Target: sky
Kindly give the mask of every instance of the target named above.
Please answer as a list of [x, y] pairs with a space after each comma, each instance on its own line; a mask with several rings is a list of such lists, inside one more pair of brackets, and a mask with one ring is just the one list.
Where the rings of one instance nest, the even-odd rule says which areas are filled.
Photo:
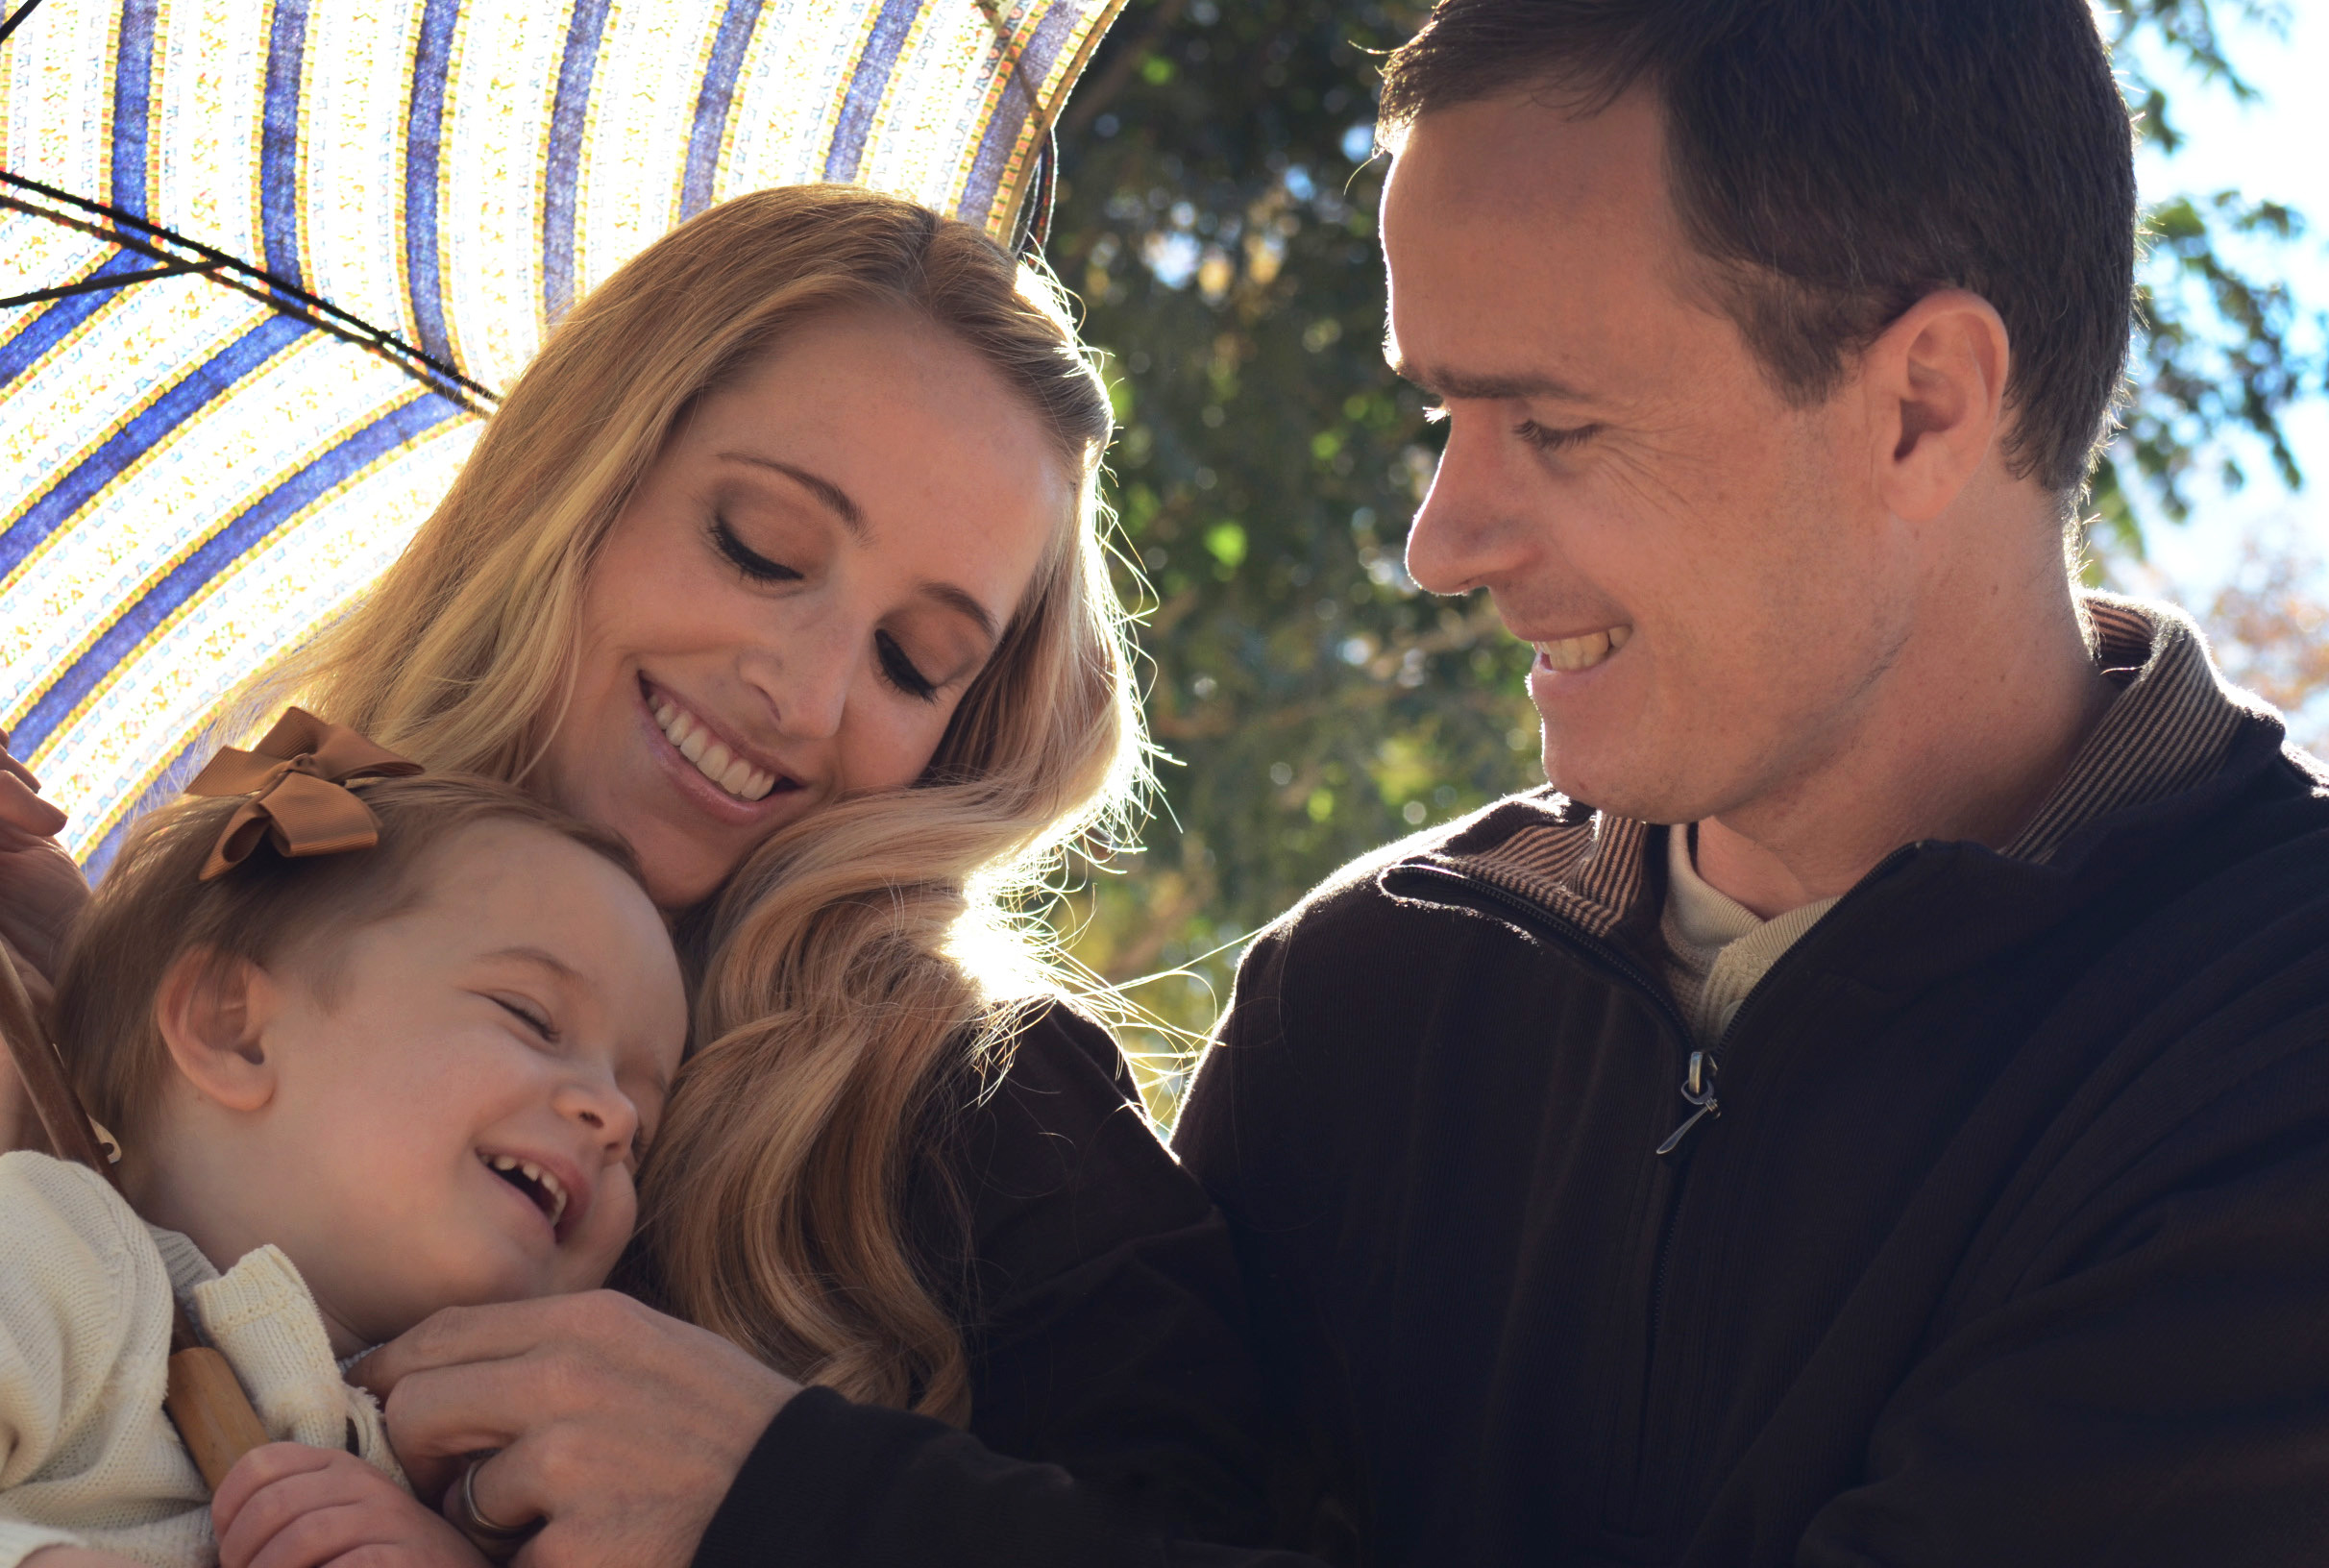
[[[2137, 171], [2145, 201], [2237, 187], [2249, 197], [2280, 200], [2314, 218], [2314, 232], [2292, 244], [2246, 257], [2259, 274], [2283, 274], [2315, 315], [2329, 309], [2329, 0], [2288, 0], [2285, 37], [2244, 23], [2228, 30], [2226, 54], [2264, 94], [2260, 102], [2243, 106], [2221, 89], [2170, 77], [2171, 115], [2189, 140], [2173, 159], [2146, 149]], [[2282, 486], [2254, 450], [2240, 453], [2251, 479], [2243, 491], [2228, 495], [2210, 485], [2196, 487], [2194, 517], [2185, 526], [2151, 528], [2150, 561], [2189, 598], [2203, 597], [2237, 566], [2243, 540], [2253, 532], [2284, 530], [2329, 560], [2329, 402], [2316, 381], [2314, 393], [2287, 419], [2293, 445], [2310, 483], [2294, 495]]]

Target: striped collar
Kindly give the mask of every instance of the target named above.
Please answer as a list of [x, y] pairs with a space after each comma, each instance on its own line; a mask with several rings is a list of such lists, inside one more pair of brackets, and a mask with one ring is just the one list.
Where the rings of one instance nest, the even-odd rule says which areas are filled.
[[[2082, 600], [2094, 629], [2096, 665], [2122, 689], [2041, 807], [2001, 853], [2010, 858], [2040, 865], [2051, 862], [2079, 831], [2109, 817], [2192, 789], [2219, 769], [2234, 737], [2243, 725], [2261, 719], [2279, 726], [2275, 711], [2219, 678], [2198, 627], [2178, 608], [2090, 593]], [[1407, 863], [1434, 865], [1526, 897], [1602, 939], [1628, 923], [1655, 919], [1664, 884], [1650, 863], [1653, 824], [1605, 814], [1548, 790], [1493, 808]], [[1522, 804], [1532, 818], [1513, 829], [1508, 809]]]

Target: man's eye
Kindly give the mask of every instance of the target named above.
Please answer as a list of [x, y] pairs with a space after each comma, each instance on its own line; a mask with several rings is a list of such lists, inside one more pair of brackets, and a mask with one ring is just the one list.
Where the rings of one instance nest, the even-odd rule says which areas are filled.
[[1524, 420], [1514, 428], [1514, 433], [1527, 443], [1542, 452], [1557, 452], [1567, 450], [1581, 444], [1601, 432], [1602, 427], [1590, 424], [1575, 428], [1559, 429], [1544, 427], [1533, 421]]
[[898, 644], [888, 633], [876, 632], [875, 637], [877, 654], [883, 677], [904, 694], [923, 701], [935, 700], [937, 686], [915, 666]]
[[710, 536], [719, 552], [747, 578], [758, 582], [799, 581], [800, 574], [793, 569], [766, 558], [743, 544], [724, 518], [715, 518], [710, 528]]

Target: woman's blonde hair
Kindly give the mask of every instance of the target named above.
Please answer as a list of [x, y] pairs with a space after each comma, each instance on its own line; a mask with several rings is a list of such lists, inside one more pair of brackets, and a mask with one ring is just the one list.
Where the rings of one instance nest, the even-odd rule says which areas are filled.
[[1056, 285], [968, 226], [855, 187], [807, 186], [755, 192], [708, 210], [638, 255], [562, 321], [490, 423], [455, 485], [376, 591], [272, 689], [297, 688], [315, 710], [425, 764], [527, 781], [563, 707], [586, 572], [618, 512], [674, 428], [701, 397], [734, 380], [805, 321], [838, 310], [878, 306], [910, 311], [977, 352], [1046, 429], [1079, 496], [991, 661], [966, 694], [927, 772], [915, 787], [841, 800], [770, 838], [688, 923], [701, 968], [695, 1054], [675, 1090], [643, 1182], [642, 1240], [650, 1285], [664, 1304], [809, 1383], [960, 1421], [969, 1407], [967, 1355], [949, 1301], [963, 1260], [926, 1257], [904, 1228], [903, 1194], [942, 1086], [963, 1088], [1010, 1033], [1012, 1003], [1054, 975], [1013, 911], [1073, 843], [1121, 827], [1145, 768], [1121, 611], [1109, 578], [1095, 485], [1113, 421], [1105, 388], [1080, 347]]

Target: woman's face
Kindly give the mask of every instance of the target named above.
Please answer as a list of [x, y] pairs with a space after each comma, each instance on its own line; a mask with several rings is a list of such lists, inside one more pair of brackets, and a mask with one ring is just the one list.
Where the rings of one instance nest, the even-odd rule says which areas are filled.
[[676, 909], [707, 897], [768, 835], [847, 795], [909, 784], [927, 767], [957, 705], [1025, 595], [1049, 540], [1075, 503], [1074, 484], [1033, 413], [970, 349], [902, 311], [839, 313], [798, 329], [748, 376], [702, 401], [668, 442], [613, 526], [585, 587], [573, 701], [551, 741], [549, 787], [561, 806], [626, 836], [639, 854], [657, 903]]

